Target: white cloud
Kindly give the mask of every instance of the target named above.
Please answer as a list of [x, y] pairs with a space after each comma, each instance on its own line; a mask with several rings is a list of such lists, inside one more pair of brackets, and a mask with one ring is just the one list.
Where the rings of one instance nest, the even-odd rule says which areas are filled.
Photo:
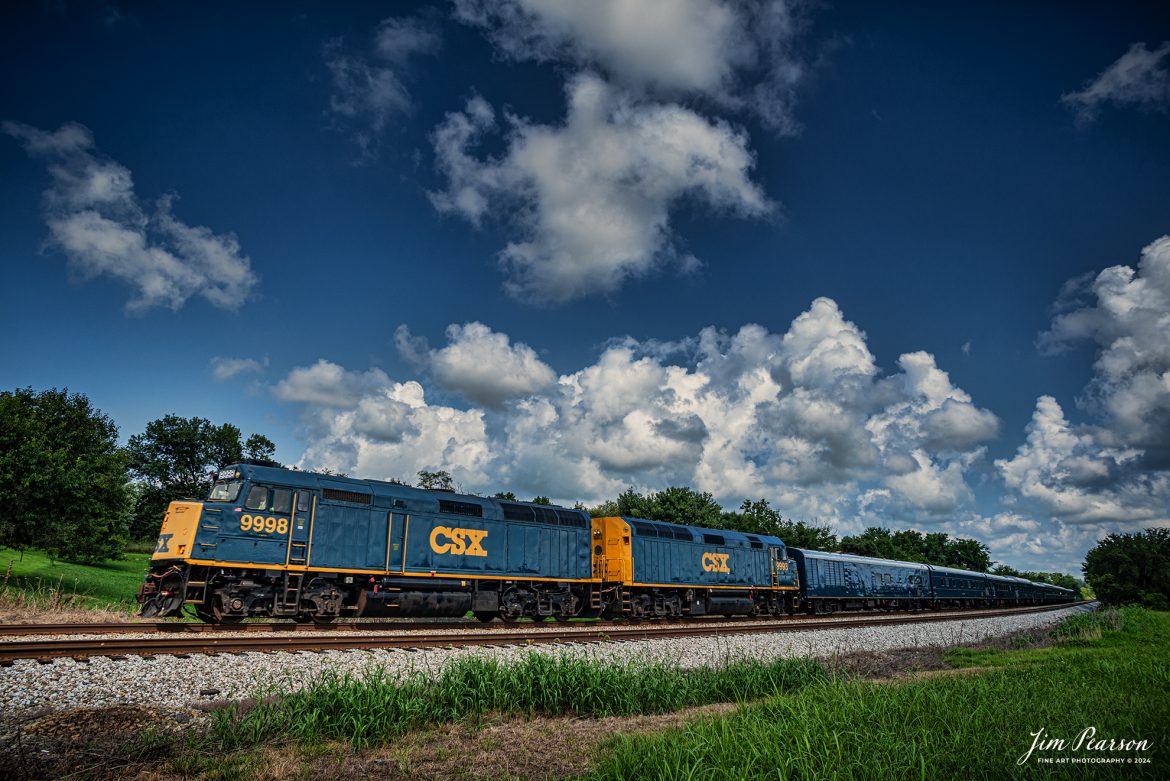
[[347, 51], [340, 37], [325, 43], [324, 59], [331, 78], [330, 110], [349, 124], [356, 142], [366, 158], [375, 156], [379, 147], [380, 137], [393, 116], [408, 113], [412, 108], [412, 99], [404, 81], [411, 57], [436, 53], [441, 47], [441, 38], [437, 24], [428, 16], [385, 18], [375, 31], [372, 49], [368, 57]]
[[435, 379], [443, 388], [460, 393], [474, 403], [497, 409], [510, 400], [528, 396], [551, 385], [557, 379], [552, 369], [539, 359], [532, 348], [522, 343], [512, 344], [507, 335], [494, 332], [488, 327], [478, 322], [472, 322], [462, 325], [452, 325], [447, 328], [448, 345], [438, 350], [427, 350], [414, 339], [405, 325], [396, 330], [395, 339], [405, 357], [412, 362], [426, 365]]
[[1008, 488], [1016, 492], [1025, 503], [1035, 506], [1057, 520], [1075, 524], [1115, 522], [1139, 523], [1168, 520], [1170, 503], [1170, 478], [1165, 471], [1146, 471], [1140, 467], [1141, 450], [1111, 447], [1102, 443], [1108, 438], [1105, 432], [1090, 426], [1073, 426], [1067, 420], [1060, 405], [1052, 397], [1044, 396], [1038, 400], [1025, 443], [1012, 459], [1000, 459], [995, 462]]
[[639, 94], [655, 94], [669, 99], [698, 97], [727, 110], [751, 109], [775, 132], [791, 135], [800, 129], [792, 113], [797, 94], [808, 69], [796, 52], [805, 3], [788, 0], [742, 3], [719, 0], [591, 0], [456, 0], [456, 18], [483, 29], [501, 54], [512, 59], [565, 63], [577, 68], [600, 69], [619, 86]]
[[1024, 570], [1051, 572], [1057, 571], [1082, 577], [1081, 567], [1086, 551], [1100, 539], [1117, 530], [1117, 526], [1109, 524], [1098, 525], [1068, 524], [1051, 520], [1040, 521], [1030, 516], [1008, 511], [991, 516], [972, 515], [938, 527], [953, 535], [972, 537], [987, 545], [993, 560]]
[[260, 374], [268, 367], [268, 358], [266, 357], [261, 361], [256, 359], [223, 357], [218, 356], [212, 358], [210, 362], [213, 376], [218, 380], [223, 381], [244, 374]]
[[1149, 110], [1167, 110], [1170, 106], [1170, 69], [1166, 64], [1170, 49], [1170, 42], [1164, 42], [1159, 48], [1150, 51], [1144, 43], [1133, 43], [1127, 52], [1098, 75], [1086, 83], [1082, 90], [1063, 95], [1061, 100], [1077, 117], [1079, 122], [1090, 122], [1095, 119], [1102, 107], [1108, 104], [1119, 106], [1130, 105]]
[[1041, 350], [1052, 355], [1087, 340], [1097, 348], [1093, 376], [1078, 403], [1091, 422], [1072, 424], [1057, 401], [1048, 395], [1038, 399], [1026, 440], [1013, 458], [996, 461], [1004, 480], [1021, 502], [1068, 524], [1113, 524], [1118, 528], [1170, 523], [1170, 339], [1170, 237], [1162, 237], [1143, 249], [1138, 267], [1112, 266], [1095, 275], [1080, 276], [1064, 286], [1051, 327], [1038, 339]]
[[445, 189], [430, 196], [439, 211], [459, 214], [478, 227], [489, 214], [511, 219], [518, 236], [500, 252], [501, 264], [511, 273], [506, 287], [514, 296], [558, 303], [589, 294], [613, 292], [629, 278], [641, 276], [669, 261], [693, 269], [699, 261], [676, 249], [670, 211], [684, 199], [742, 217], [764, 216], [774, 208], [749, 175], [755, 162], [744, 135], [723, 122], [711, 122], [680, 106], [633, 102], [594, 75], [580, 75], [568, 84], [568, 113], [564, 126], [538, 125], [510, 116], [506, 152], [498, 158], [478, 159], [470, 147], [496, 126], [493, 109], [479, 97], [471, 99], [463, 112], [450, 113], [432, 135], [439, 168], [448, 181]]
[[366, 396], [389, 384], [389, 378], [381, 369], [373, 369], [367, 372], [354, 372], [322, 358], [310, 367], [297, 367], [274, 387], [276, 397], [285, 401], [309, 403], [325, 407], [338, 408], [354, 408]]
[[[612, 497], [629, 484], [651, 489], [687, 483], [735, 506], [745, 497], [769, 497], [784, 513], [833, 522], [851, 532], [880, 512], [937, 524], [972, 504], [966, 477], [983, 456], [980, 442], [995, 435], [994, 416], [975, 407], [924, 352], [902, 355], [899, 372], [882, 376], [858, 326], [846, 320], [833, 300], [817, 299], [782, 335], [753, 324], [727, 334], [711, 327], [664, 350], [661, 342], [643, 344], [629, 337], [612, 341], [591, 364], [556, 378], [529, 348], [476, 322], [449, 328], [447, 346], [434, 350], [402, 328], [395, 338], [408, 356], [446, 389], [479, 395], [481, 405], [463, 409], [427, 401], [419, 382], [393, 380], [376, 370], [359, 374], [327, 362], [296, 369], [276, 388], [279, 397], [303, 403], [310, 446], [302, 462], [372, 477], [411, 476], [419, 469], [447, 468], [466, 488], [490, 493], [502, 489], [590, 502]], [[948, 404], [972, 407], [957, 423], [936, 424], [931, 415], [953, 416]], [[339, 402], [340, 387], [355, 391]]]
[[1136, 271], [1127, 265], [1107, 268], [1090, 281], [1081, 278], [1078, 286], [1064, 290], [1066, 302], [1080, 293], [1083, 297], [1078, 306], [1066, 303], [1067, 310], [1055, 318], [1049, 330], [1040, 336], [1040, 347], [1050, 352], [1084, 341], [1094, 342], [1098, 349], [1092, 379], [1082, 403], [1090, 411], [1101, 415], [1109, 434], [1102, 444], [1140, 448], [1164, 468], [1170, 467], [1170, 337], [1170, 236], [1161, 237], [1144, 248]]
[[196, 294], [220, 309], [235, 310], [249, 297], [257, 279], [234, 234], [215, 234], [209, 228], [187, 225], [172, 215], [173, 194], [161, 197], [152, 213], [144, 209], [135, 193], [129, 169], [97, 154], [91, 132], [81, 124], [67, 123], [52, 133], [14, 122], [5, 122], [2, 129], [20, 141], [31, 155], [48, 159], [52, 184], [44, 195], [46, 220], [50, 233], [50, 244], [64, 251], [72, 270], [84, 278], [104, 275], [119, 279], [137, 291], [127, 305], [127, 312], [140, 313], [159, 305], [177, 310]]

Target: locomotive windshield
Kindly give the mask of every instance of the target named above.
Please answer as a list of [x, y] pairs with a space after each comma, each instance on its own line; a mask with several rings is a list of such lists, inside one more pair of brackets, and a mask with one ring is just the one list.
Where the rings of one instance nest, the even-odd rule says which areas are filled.
[[212, 488], [208, 498], [209, 501], [235, 501], [243, 484], [243, 480], [220, 480], [215, 483]]

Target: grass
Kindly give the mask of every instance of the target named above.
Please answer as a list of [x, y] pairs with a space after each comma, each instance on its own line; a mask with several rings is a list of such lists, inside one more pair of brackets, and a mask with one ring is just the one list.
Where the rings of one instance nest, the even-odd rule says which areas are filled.
[[[591, 777], [595, 779], [745, 779], [1030, 778], [1038, 776], [1164, 778], [1170, 770], [1170, 614], [1133, 608], [1078, 616], [1057, 627], [1055, 645], [1018, 651], [955, 649], [946, 656], [957, 667], [989, 668], [976, 674], [939, 676], [891, 682], [832, 680], [740, 709], [730, 716], [698, 720], [681, 729], [655, 735], [613, 739]], [[1036, 752], [1044, 756], [1146, 756], [1151, 764], [1127, 765], [1017, 763], [1032, 744], [1032, 733], [1043, 728], [1048, 736], [1071, 739], [1088, 726], [1096, 727], [1098, 737], [1149, 740], [1153, 746], [1146, 754], [1095, 752]]]
[[362, 678], [328, 674], [304, 690], [282, 696], [260, 697], [262, 704], [249, 710], [236, 707], [218, 713], [213, 733], [223, 749], [233, 749], [279, 739], [292, 739], [307, 744], [343, 739], [358, 747], [385, 743], [413, 729], [495, 713], [533, 715], [569, 715], [594, 717], [669, 712], [696, 705], [720, 702], [744, 702], [752, 698], [794, 691], [826, 679], [822, 666], [810, 660], [780, 660], [769, 663], [742, 661], [714, 669], [687, 671], [672, 666], [644, 664], [620, 665], [559, 658], [532, 652], [513, 665], [482, 657], [462, 657], [443, 669], [436, 681], [417, 675], [400, 681], [380, 671]]
[[100, 609], [127, 612], [136, 608], [135, 595], [149, 564], [150, 553], [128, 552], [123, 559], [92, 565], [55, 561], [42, 551], [28, 550], [22, 552], [0, 547], [0, 612], [22, 611], [55, 613], [64, 610]]

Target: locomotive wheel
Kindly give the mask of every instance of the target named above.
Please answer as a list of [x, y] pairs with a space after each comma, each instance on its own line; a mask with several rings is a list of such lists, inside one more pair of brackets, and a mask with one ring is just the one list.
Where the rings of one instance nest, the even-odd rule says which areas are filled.
[[229, 615], [223, 610], [222, 597], [216, 595], [211, 602], [210, 610], [203, 606], [198, 606], [196, 609], [197, 616], [208, 623], [230, 625], [238, 624], [242, 623], [244, 616], [238, 615]]
[[496, 617], [496, 613], [493, 611], [473, 611], [474, 617], [481, 622], [486, 623], [490, 623]]
[[332, 614], [326, 615], [315, 614], [311, 616], [312, 622], [317, 625], [328, 625], [334, 623], [338, 617]]

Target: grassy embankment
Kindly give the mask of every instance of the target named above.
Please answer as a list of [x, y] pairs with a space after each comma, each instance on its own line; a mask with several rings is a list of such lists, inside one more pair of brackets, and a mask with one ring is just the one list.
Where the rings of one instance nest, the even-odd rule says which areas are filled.
[[148, 566], [150, 554], [142, 552], [127, 552], [122, 559], [93, 565], [78, 564], [52, 560], [43, 552], [34, 550], [18, 551], [0, 547], [0, 614], [7, 620], [30, 620], [38, 617], [47, 620], [69, 620], [64, 615], [83, 614], [87, 611], [98, 611], [97, 620], [102, 612], [129, 613], [136, 610], [135, 595]]
[[[888, 682], [834, 680], [743, 708], [730, 716], [696, 721], [681, 729], [654, 735], [614, 739], [592, 776], [597, 779], [831, 778], [835, 779], [940, 778], [986, 779], [1048, 777], [1166, 778], [1170, 773], [1170, 615], [1135, 608], [1077, 616], [1055, 629], [1055, 645], [1015, 651], [958, 649], [946, 653], [951, 666], [976, 672]], [[1037, 753], [1024, 764], [1017, 763], [1033, 744], [1032, 732], [1043, 729], [1047, 736], [1072, 740], [1087, 727], [1095, 727], [1097, 738], [1148, 740], [1152, 749], [1145, 752], [1074, 751]], [[1147, 757], [1150, 764], [1045, 764], [1040, 757]]]
[[[831, 671], [811, 660], [734, 663], [718, 670], [683, 671], [669, 667], [611, 666], [530, 656], [514, 667], [474, 658], [452, 665], [433, 684], [418, 676], [399, 683], [383, 675], [364, 680], [328, 676], [305, 691], [268, 699], [267, 704], [244, 711], [221, 711], [206, 745], [183, 754], [170, 765], [173, 773], [227, 777], [256, 770], [264, 749], [283, 744], [282, 756], [313, 757], [317, 747], [346, 742], [357, 748], [389, 745], [406, 733], [453, 721], [479, 723], [487, 714], [602, 716], [668, 712], [703, 703], [741, 703], [730, 715], [701, 718], [675, 730], [613, 739], [601, 745], [590, 777], [600, 779], [832, 778], [837, 779], [936, 778], [1025, 778], [1041, 775], [1088, 777], [1164, 777], [1170, 766], [1170, 614], [1131, 609], [1077, 616], [1019, 650], [956, 649], [945, 654], [953, 670], [922, 676], [869, 681]], [[1104, 756], [1143, 756], [1151, 765], [1054, 765], [1016, 762], [1032, 746], [1032, 733], [1043, 728], [1051, 737], [1072, 738], [1091, 725], [1100, 737], [1150, 740], [1152, 751]]]

